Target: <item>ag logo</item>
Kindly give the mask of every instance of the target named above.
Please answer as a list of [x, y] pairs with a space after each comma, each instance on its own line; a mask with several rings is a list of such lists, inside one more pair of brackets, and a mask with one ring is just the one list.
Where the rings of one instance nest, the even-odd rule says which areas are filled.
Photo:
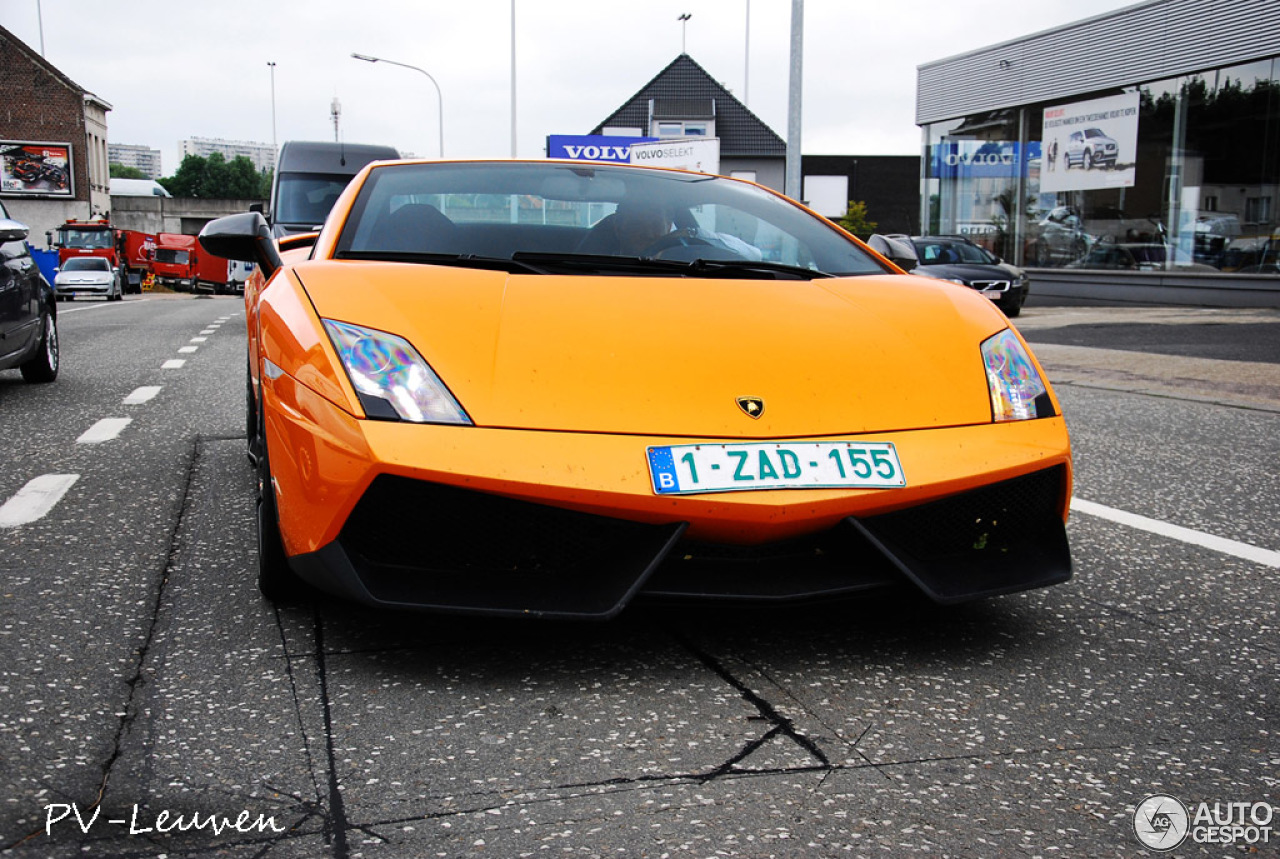
[[1153, 795], [1142, 801], [1135, 810], [1133, 821], [1134, 831], [1140, 841], [1147, 847], [1157, 851], [1170, 851], [1180, 846], [1187, 836], [1189, 827], [1189, 815], [1185, 806], [1176, 798], [1166, 795]]
[[764, 409], [764, 401], [758, 397], [739, 397], [736, 401], [740, 409], [748, 416], [754, 419], [758, 419], [762, 416]]

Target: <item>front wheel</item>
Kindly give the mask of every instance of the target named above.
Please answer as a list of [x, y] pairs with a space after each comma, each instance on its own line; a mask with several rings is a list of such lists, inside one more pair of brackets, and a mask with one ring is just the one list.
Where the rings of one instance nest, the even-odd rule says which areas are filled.
[[26, 382], [39, 383], [47, 383], [56, 380], [59, 367], [59, 349], [56, 317], [52, 309], [46, 309], [42, 337], [37, 354], [21, 366], [21, 372]]
[[258, 570], [257, 583], [260, 593], [270, 602], [286, 603], [304, 598], [308, 589], [306, 584], [290, 569], [279, 525], [279, 513], [265, 441], [265, 429], [259, 417], [258, 430], [263, 442], [258, 459], [258, 494], [256, 508], [256, 522], [258, 557]]

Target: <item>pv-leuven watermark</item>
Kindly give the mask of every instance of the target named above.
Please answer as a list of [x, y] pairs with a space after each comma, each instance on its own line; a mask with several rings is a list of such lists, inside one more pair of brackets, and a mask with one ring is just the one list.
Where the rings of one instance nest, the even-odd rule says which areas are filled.
[[1134, 811], [1133, 822], [1135, 834], [1144, 846], [1160, 852], [1173, 850], [1189, 839], [1198, 845], [1266, 845], [1272, 842], [1275, 808], [1267, 802], [1203, 802], [1187, 805], [1170, 795], [1158, 794], [1144, 799]]
[[278, 834], [286, 831], [287, 827], [277, 825], [273, 816], [259, 814], [255, 817], [251, 812], [244, 810], [234, 817], [217, 813], [201, 814], [197, 812], [177, 813], [162, 809], [154, 813], [139, 810], [138, 804], [133, 804], [129, 817], [113, 817], [103, 818], [101, 806], [81, 810], [76, 803], [55, 803], [44, 806], [46, 813], [45, 835], [51, 836], [55, 827], [61, 828], [75, 826], [86, 836], [96, 825], [127, 827], [123, 832], [131, 836], [199, 831], [220, 835], [229, 831], [243, 834], [272, 832]]

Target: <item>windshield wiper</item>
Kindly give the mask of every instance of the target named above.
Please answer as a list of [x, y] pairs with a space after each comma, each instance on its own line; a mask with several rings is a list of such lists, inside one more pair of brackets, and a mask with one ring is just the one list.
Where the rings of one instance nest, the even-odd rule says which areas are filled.
[[517, 252], [512, 255], [513, 260], [534, 263], [550, 269], [562, 268], [600, 272], [646, 274], [662, 273], [674, 276], [709, 277], [751, 277], [776, 279], [778, 275], [787, 275], [801, 279], [835, 277], [829, 273], [804, 267], [759, 260], [732, 259], [726, 260], [701, 258], [691, 261], [647, 257], [588, 254], [560, 254], [540, 252]]
[[837, 275], [807, 267], [761, 260], [737, 259], [711, 259], [699, 258], [688, 264], [696, 273], [710, 273], [722, 271], [749, 271], [772, 272], [792, 275], [800, 279], [830, 278]]
[[515, 258], [518, 254], [511, 258], [489, 257], [472, 254], [456, 254], [403, 251], [364, 251], [349, 250], [338, 252], [334, 257], [338, 259], [386, 261], [451, 266], [488, 270], [505, 271], [509, 273], [548, 274], [548, 270]]

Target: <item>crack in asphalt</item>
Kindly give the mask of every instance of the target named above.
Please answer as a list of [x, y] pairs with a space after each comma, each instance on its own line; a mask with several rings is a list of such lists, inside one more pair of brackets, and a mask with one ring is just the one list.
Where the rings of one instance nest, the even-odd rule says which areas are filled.
[[316, 673], [322, 705], [328, 775], [328, 792], [329, 808], [325, 818], [325, 841], [333, 846], [335, 859], [348, 859], [349, 847], [347, 840], [347, 830], [353, 827], [347, 819], [337, 771], [333, 732], [331, 699], [328, 690], [327, 666], [324, 642], [324, 624], [319, 610], [313, 608], [316, 663]]

